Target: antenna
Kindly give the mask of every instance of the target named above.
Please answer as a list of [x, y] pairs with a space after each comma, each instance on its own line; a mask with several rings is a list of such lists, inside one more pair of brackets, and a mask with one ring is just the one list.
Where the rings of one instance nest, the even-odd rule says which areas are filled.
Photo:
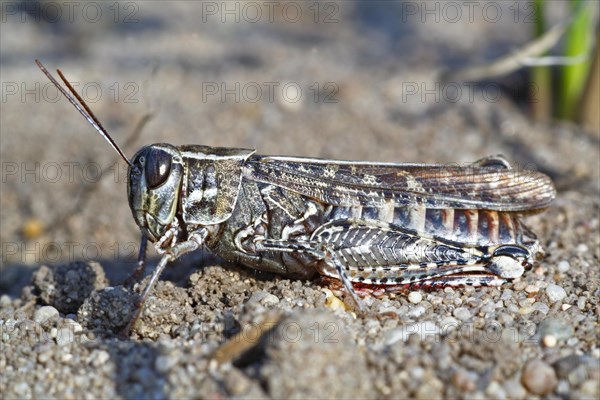
[[[134, 171], [139, 169], [131, 163], [106, 130], [82, 98], [77, 93], [72, 86], [67, 80], [61, 71], [57, 68], [57, 72], [71, 93], [67, 92], [62, 86], [49, 72], [42, 64], [37, 58], [35, 62], [41, 70], [56, 87], [79, 112], [100, 134], [115, 150]], [[78, 102], [73, 97], [74, 95]]]

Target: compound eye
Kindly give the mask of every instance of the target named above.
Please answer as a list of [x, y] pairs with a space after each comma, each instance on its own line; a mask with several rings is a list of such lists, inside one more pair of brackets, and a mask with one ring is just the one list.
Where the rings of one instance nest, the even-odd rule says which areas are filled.
[[171, 168], [171, 155], [162, 150], [151, 148], [146, 155], [145, 164], [145, 175], [147, 183], [150, 189], [155, 189], [166, 181], [169, 175]]

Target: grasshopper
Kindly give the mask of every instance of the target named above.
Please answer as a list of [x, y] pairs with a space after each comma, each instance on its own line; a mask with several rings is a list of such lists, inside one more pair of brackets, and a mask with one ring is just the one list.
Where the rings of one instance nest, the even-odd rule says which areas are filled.
[[166, 265], [182, 255], [204, 247], [222, 258], [256, 269], [298, 278], [320, 275], [338, 279], [357, 306], [361, 306], [355, 287], [373, 286], [392, 291], [407, 287], [471, 286], [496, 286], [521, 276], [542, 252], [536, 237], [521, 221], [522, 216], [548, 207], [556, 193], [551, 179], [538, 171], [516, 171], [502, 156], [486, 157], [467, 166], [343, 161], [324, 159], [257, 155], [253, 149], [211, 147], [199, 145], [175, 146], [161, 142], [143, 147], [129, 160], [59, 70], [59, 75], [73, 96], [36, 60], [39, 67], [70, 102], [112, 146], [128, 165], [128, 201], [135, 221], [142, 233], [137, 275], [144, 269], [147, 240], [151, 241], [162, 256], [140, 298], [137, 310], [125, 332], [130, 329], [138, 318], [145, 301]]

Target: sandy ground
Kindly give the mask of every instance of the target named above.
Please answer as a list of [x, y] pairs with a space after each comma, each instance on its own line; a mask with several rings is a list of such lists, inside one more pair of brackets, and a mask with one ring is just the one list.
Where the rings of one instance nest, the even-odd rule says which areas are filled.
[[[3, 398], [221, 398], [225, 397], [316, 398], [532, 398], [597, 398], [600, 393], [600, 349], [598, 345], [600, 235], [599, 228], [600, 155], [598, 134], [564, 123], [532, 123], [526, 115], [531, 105], [520, 96], [525, 75], [519, 73], [484, 84], [464, 86], [458, 96], [442, 85], [438, 98], [433, 92], [440, 70], [487, 62], [529, 41], [533, 27], [524, 17], [527, 3], [477, 2], [471, 23], [465, 9], [458, 21], [441, 6], [428, 17], [420, 3], [390, 2], [385, 6], [360, 1], [340, 3], [250, 3], [252, 8], [233, 2], [122, 2], [115, 7], [42, 1], [24, 9], [19, 2], [3, 2], [0, 45], [2, 86], [0, 154], [2, 159], [0, 321], [1, 334], [0, 387]], [[130, 157], [142, 145], [155, 142], [255, 148], [261, 153], [382, 161], [464, 163], [491, 154], [505, 154], [518, 168], [533, 167], [551, 175], [559, 192], [551, 209], [527, 219], [546, 250], [545, 260], [521, 279], [499, 288], [460, 288], [429, 291], [364, 299], [369, 312], [360, 318], [342, 308], [320, 282], [290, 280], [232, 265], [200, 252], [179, 260], [165, 272], [128, 340], [116, 335], [127, 321], [143, 281], [131, 290], [119, 285], [134, 267], [140, 234], [127, 207], [125, 166], [64, 99], [59, 99], [32, 61], [39, 57], [50, 69], [61, 68]], [[483, 16], [482, 9], [502, 11], [497, 21]], [[552, 18], [560, 18], [564, 4], [558, 2]], [[157, 253], [149, 251], [151, 267], [157, 263]]]

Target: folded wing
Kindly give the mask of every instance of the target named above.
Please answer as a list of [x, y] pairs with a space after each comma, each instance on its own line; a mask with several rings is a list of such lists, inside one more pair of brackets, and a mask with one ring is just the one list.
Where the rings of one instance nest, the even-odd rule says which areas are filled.
[[343, 207], [361, 206], [366, 207], [379, 207], [393, 202], [395, 206], [422, 204], [429, 208], [486, 209], [500, 211], [523, 212], [547, 207], [554, 198], [556, 193], [551, 179], [543, 173], [527, 170], [517, 170], [503, 166], [486, 166], [477, 162], [470, 166], [431, 164], [405, 164], [338, 161], [292, 157], [253, 156], [244, 165], [244, 177], [259, 182], [276, 185], [322, 202]]

